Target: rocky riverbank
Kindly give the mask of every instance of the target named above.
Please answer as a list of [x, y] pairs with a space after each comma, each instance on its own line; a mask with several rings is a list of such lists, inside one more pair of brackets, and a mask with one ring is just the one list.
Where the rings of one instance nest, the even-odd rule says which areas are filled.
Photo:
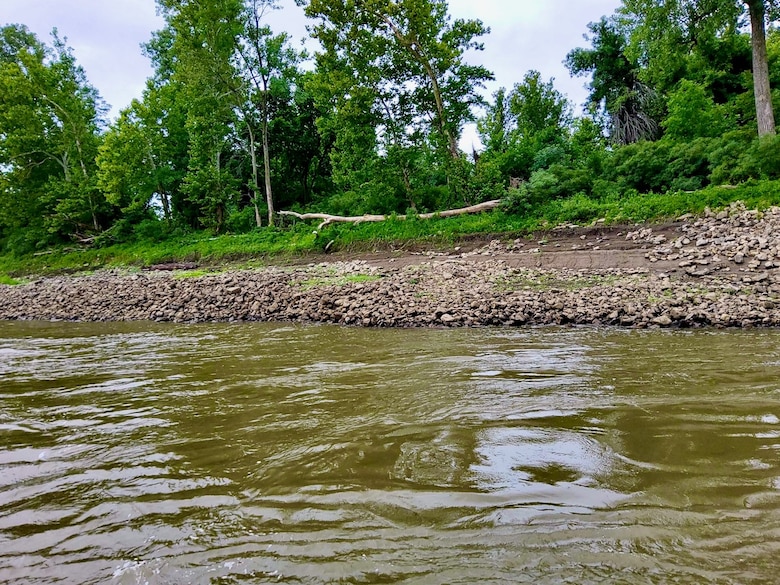
[[83, 276], [43, 278], [18, 286], [0, 286], [0, 319], [78, 320], [83, 321], [143, 320], [189, 322], [246, 320], [320, 322], [367, 326], [443, 326], [593, 324], [638, 327], [725, 327], [780, 326], [780, 208], [758, 213], [734, 204], [729, 210], [699, 218], [685, 218], [666, 226], [619, 228], [569, 226], [551, 232], [540, 241], [498, 241], [467, 251], [456, 249], [412, 255], [403, 253], [292, 266], [208, 273], [185, 271], [105, 271]]

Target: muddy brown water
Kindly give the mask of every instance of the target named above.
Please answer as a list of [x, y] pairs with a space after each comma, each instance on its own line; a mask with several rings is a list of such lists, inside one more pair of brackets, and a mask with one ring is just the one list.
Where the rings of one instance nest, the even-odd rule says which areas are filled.
[[780, 563], [780, 331], [683, 332], [545, 328], [529, 329], [388, 330], [264, 324], [202, 325], [0, 323], [0, 583], [418, 583], [422, 584], [469, 583], [775, 583]]

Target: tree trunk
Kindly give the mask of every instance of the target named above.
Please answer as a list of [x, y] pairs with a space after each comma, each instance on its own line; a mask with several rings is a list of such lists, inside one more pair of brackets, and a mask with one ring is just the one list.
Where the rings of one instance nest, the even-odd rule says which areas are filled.
[[252, 188], [253, 198], [252, 198], [254, 209], [256, 224], [257, 228], [262, 226], [262, 221], [260, 215], [259, 208], [257, 203], [258, 179], [259, 174], [256, 153], [256, 145], [253, 131], [251, 127], [251, 124], [247, 123], [247, 128], [249, 133], [250, 143], [250, 154], [252, 169]]
[[427, 73], [431, 82], [437, 111], [440, 130], [446, 138], [450, 156], [454, 159], [458, 159], [460, 156], [458, 145], [455, 137], [447, 126], [446, 121], [442, 92], [435, 73], [429, 61], [421, 54], [420, 58], [423, 62], [423, 66]]
[[268, 133], [268, 124], [267, 119], [264, 119], [262, 136], [263, 142], [263, 154], [265, 177], [265, 183], [266, 199], [268, 210], [268, 218], [270, 227], [274, 225], [274, 207], [271, 183], [271, 172]]
[[[318, 231], [330, 223], [339, 222], [349, 223], [380, 222], [385, 221], [392, 217], [398, 220], [405, 220], [406, 216], [400, 215], [396, 216], [367, 214], [362, 216], [339, 216], [322, 213], [308, 213], [302, 214], [290, 211], [280, 211], [278, 215], [286, 215], [295, 217], [302, 220], [317, 219], [324, 220], [317, 228]], [[503, 202], [500, 200], [489, 201], [463, 208], [455, 209], [451, 209], [439, 212], [427, 213], [416, 215], [417, 219], [432, 219], [437, 217], [442, 218], [451, 217], [459, 215], [478, 213], [497, 208]]]
[[264, 168], [266, 201], [267, 202], [269, 226], [274, 226], [274, 208], [271, 181], [271, 176], [269, 144], [268, 133], [269, 135], [268, 125], [269, 112], [268, 101], [268, 81], [264, 76], [263, 81], [262, 116], [262, 144]]
[[[158, 180], [157, 187], [157, 192], [159, 195], [163, 209], [164, 218], [169, 225], [172, 220], [169, 195], [160, 182]], [[147, 154], [149, 163], [151, 166], [153, 171], [157, 176], [158, 169], [152, 149], [151, 144], [147, 141]]]
[[168, 192], [164, 189], [162, 185], [158, 183], [158, 187], [157, 188], [163, 208], [163, 212], [166, 223], [170, 224], [172, 221], [171, 211], [170, 200]]
[[754, 92], [759, 137], [776, 135], [775, 123], [771, 97], [769, 78], [765, 23], [766, 19], [766, 8], [763, 0], [745, 0], [749, 10], [751, 26], [752, 49]]

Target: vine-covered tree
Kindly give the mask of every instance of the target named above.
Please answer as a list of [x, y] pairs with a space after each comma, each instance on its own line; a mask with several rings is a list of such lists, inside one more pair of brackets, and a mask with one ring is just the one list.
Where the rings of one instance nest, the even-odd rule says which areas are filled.
[[606, 128], [614, 144], [629, 144], [645, 139], [653, 139], [659, 136], [661, 108], [656, 90], [641, 78], [641, 69], [635, 60], [631, 60], [627, 55], [628, 43], [627, 34], [615, 18], [602, 17], [600, 21], [589, 24], [590, 35], [586, 37], [591, 43], [591, 49], [577, 48], [568, 53], [565, 63], [572, 75], [591, 75], [591, 81], [589, 86], [588, 107], [591, 113]]

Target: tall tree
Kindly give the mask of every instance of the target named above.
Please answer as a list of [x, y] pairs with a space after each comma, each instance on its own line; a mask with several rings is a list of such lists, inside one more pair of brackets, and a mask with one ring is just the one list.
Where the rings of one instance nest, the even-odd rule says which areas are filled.
[[463, 124], [473, 118], [472, 106], [483, 102], [477, 90], [493, 76], [486, 68], [467, 64], [464, 57], [467, 50], [479, 50], [483, 47], [476, 39], [490, 31], [478, 20], [450, 20], [445, 0], [297, 0], [309, 17], [320, 21], [313, 28], [313, 34], [322, 44], [324, 52], [318, 56], [318, 68], [331, 78], [332, 104], [335, 109], [368, 108], [366, 116], [375, 119], [376, 132], [387, 140], [383, 149], [388, 145], [404, 148], [426, 136], [451, 160], [459, 161], [458, 141]]
[[[277, 0], [247, 0], [242, 15], [245, 33], [237, 40], [236, 55], [239, 57], [236, 68], [240, 82], [237, 93], [243, 104], [243, 114], [250, 140], [250, 152], [252, 160], [253, 178], [253, 187], [257, 189], [258, 179], [258, 172], [255, 154], [256, 150], [252, 119], [252, 112], [259, 103], [265, 192], [269, 225], [274, 225], [274, 202], [271, 179], [271, 158], [269, 137], [271, 117], [272, 91], [286, 91], [298, 75], [297, 65], [303, 56], [289, 45], [290, 36], [284, 33], [274, 35], [269, 26], [262, 22], [265, 11], [278, 8]], [[255, 206], [257, 226], [260, 226], [259, 209]]]
[[[275, 35], [264, 22], [265, 12], [278, 7], [276, 0], [158, 0], [168, 25], [171, 76], [190, 91], [191, 171], [185, 180], [185, 186], [197, 200], [210, 201], [218, 216], [224, 214], [227, 203], [236, 198], [235, 188], [244, 180], [228, 176], [226, 162], [233, 154], [230, 145], [241, 143], [250, 162], [251, 176], [246, 182], [251, 192], [257, 226], [261, 224], [258, 202], [260, 192], [264, 191], [269, 224], [274, 224], [274, 208], [270, 143], [269, 137], [272, 93], [294, 83], [301, 54], [291, 48], [287, 34]], [[223, 195], [215, 199], [212, 190], [218, 186]], [[220, 120], [215, 126], [208, 123], [210, 119]], [[201, 137], [191, 134], [203, 131]]]
[[599, 22], [589, 24], [591, 48], [576, 48], [566, 56], [566, 66], [573, 75], [591, 75], [590, 90], [588, 101], [589, 109], [608, 131], [612, 141], [617, 144], [627, 144], [646, 139], [655, 139], [660, 133], [658, 95], [653, 87], [641, 79], [641, 69], [636, 60], [628, 57], [628, 35], [616, 18], [603, 17]]
[[185, 92], [187, 107], [186, 127], [189, 137], [189, 167], [184, 179], [182, 188], [191, 202], [199, 208], [205, 224], [219, 231], [223, 228], [227, 215], [239, 197], [239, 179], [231, 174], [229, 162], [233, 154], [233, 133], [235, 129], [235, 99], [225, 85], [234, 81], [234, 71], [231, 63], [236, 37], [240, 32], [239, 16], [241, 8], [240, 0], [158, 0], [169, 29], [163, 35], [170, 40], [167, 48], [172, 69], [171, 77]]
[[52, 47], [46, 46], [23, 26], [9, 25], [0, 30], [0, 170], [4, 176], [3, 207], [8, 213], [4, 221], [10, 221], [19, 227], [42, 225], [53, 234], [70, 235], [101, 231], [104, 220], [109, 220], [112, 212], [96, 186], [95, 159], [104, 121], [105, 107], [97, 92], [88, 82], [82, 68], [78, 65], [72, 52], [54, 30]]
[[181, 200], [177, 197], [187, 165], [187, 137], [184, 125], [186, 113], [180, 104], [176, 86], [172, 84], [156, 85], [154, 80], [150, 80], [141, 100], [135, 100], [121, 112], [119, 117], [106, 134], [97, 155], [98, 184], [108, 200], [122, 209], [131, 220], [157, 206], [167, 222], [171, 223], [181, 210]]
[[527, 73], [521, 83], [516, 84], [509, 97], [509, 108], [515, 124], [515, 131], [519, 138], [527, 140], [537, 138], [543, 141], [551, 141], [565, 132], [572, 120], [570, 104], [564, 95], [554, 88], [553, 80], [542, 81], [540, 72], [531, 70]]
[[751, 26], [751, 38], [753, 58], [753, 74], [754, 92], [758, 130], [758, 137], [775, 135], [776, 131], [774, 115], [772, 105], [766, 41], [766, 21], [771, 9], [776, 8], [776, 4], [771, 0], [767, 2], [760, 0], [744, 0], [748, 10]]
[[485, 148], [481, 162], [497, 165], [504, 180], [528, 179], [537, 160], [543, 166], [548, 166], [540, 160], [548, 154], [557, 153], [568, 139], [572, 122], [571, 107], [566, 97], [554, 88], [553, 80], [543, 81], [539, 72], [531, 70], [525, 75], [522, 82], [518, 83], [507, 93], [504, 87], [495, 93], [493, 103], [489, 104], [484, 117], [478, 121], [478, 129]]
[[651, 64], [650, 74], [660, 76], [659, 71], [668, 70], [668, 64], [683, 61], [679, 57], [682, 52], [692, 50], [705, 39], [713, 36], [722, 36], [739, 28], [739, 18], [746, 15], [750, 21], [752, 53], [753, 87], [758, 133], [759, 137], [776, 134], [774, 116], [772, 108], [766, 40], [766, 24], [777, 17], [780, 6], [777, 0], [625, 0], [619, 11], [632, 29], [631, 43], [634, 54]]
[[508, 138], [513, 126], [513, 115], [510, 109], [506, 88], [502, 87], [493, 94], [493, 101], [486, 105], [485, 114], [477, 122], [477, 128], [483, 145], [488, 152], [504, 152], [508, 144]]

